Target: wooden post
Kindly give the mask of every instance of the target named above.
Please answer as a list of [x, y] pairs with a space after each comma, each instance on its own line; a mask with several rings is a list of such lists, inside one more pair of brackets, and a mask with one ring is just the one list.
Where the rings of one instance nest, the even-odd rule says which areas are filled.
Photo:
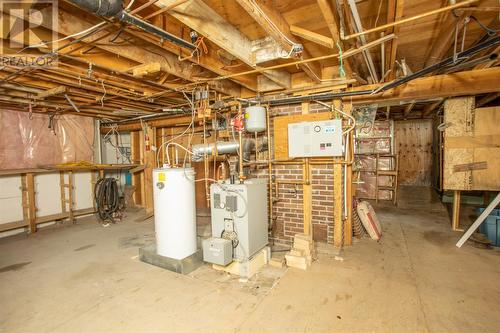
[[27, 224], [25, 225], [29, 225], [29, 202], [28, 193], [27, 182], [27, 178], [26, 174], [22, 174], [21, 177], [21, 183], [22, 199], [23, 217], [23, 221]]
[[455, 189], [454, 194], [453, 206], [452, 223], [452, 229], [455, 231], [462, 231], [460, 228], [460, 213], [461, 195], [461, 191]]
[[97, 208], [96, 206], [96, 202], [94, 196], [94, 192], [95, 186], [97, 182], [96, 172], [95, 172], [91, 170], [90, 172], [91, 176], [91, 182], [90, 187], [91, 185], [92, 202], [94, 211], [95, 212]]
[[[304, 225], [303, 229], [305, 235], [312, 235], [312, 186], [310, 183], [311, 175], [311, 171], [310, 167], [309, 158], [305, 158], [305, 162], [302, 169], [303, 178], [304, 182], [303, 189], [303, 221]], [[309, 114], [309, 102], [303, 102], [301, 106], [302, 106], [302, 114]], [[306, 181], [310, 181], [307, 184]]]
[[151, 147], [156, 145], [156, 129], [153, 127], [147, 126], [146, 133], [150, 141], [149, 147], [144, 143], [144, 161], [145, 165], [144, 174], [145, 205], [146, 213], [153, 213], [153, 170], [156, 166], [156, 156], [155, 152]]
[[[140, 150], [140, 137], [138, 131], [134, 131], [130, 133], [131, 139], [131, 155], [132, 163], [137, 163], [142, 164], [142, 160], [140, 158], [141, 153]], [[142, 195], [142, 185], [141, 178], [142, 172], [137, 172], [132, 175], [132, 184], [135, 188], [133, 197], [135, 205], [139, 206], [143, 206]]]
[[66, 213], [67, 209], [66, 208], [66, 187], [64, 175], [64, 171], [60, 171], [60, 187], [61, 205], [61, 209], [62, 213]]
[[334, 222], [334, 247], [343, 247], [343, 240], [344, 236], [343, 232], [342, 205], [343, 200], [342, 185], [342, 164], [333, 164], [333, 190]]
[[35, 192], [34, 175], [33, 173], [29, 173], [27, 174], [26, 175], [26, 180], [28, 199], [29, 208], [28, 209], [29, 215], [28, 213], [29, 219], [29, 232], [34, 234], [37, 230], [36, 223], [36, 211]]
[[68, 171], [68, 213], [69, 213], [68, 217], [70, 222], [74, 223], [74, 200], [73, 196], [74, 192], [73, 193], [74, 186], [73, 188], [74, 181], [73, 176], [73, 171], [69, 170], [71, 171]]

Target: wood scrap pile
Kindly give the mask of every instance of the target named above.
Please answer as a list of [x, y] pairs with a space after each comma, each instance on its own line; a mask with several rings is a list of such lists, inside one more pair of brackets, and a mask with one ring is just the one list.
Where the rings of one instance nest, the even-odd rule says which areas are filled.
[[288, 267], [292, 267], [301, 269], [306, 270], [311, 264], [313, 258], [315, 254], [314, 242], [311, 236], [303, 234], [296, 234], [294, 237], [294, 241], [293, 246], [289, 253], [285, 255], [286, 263]]

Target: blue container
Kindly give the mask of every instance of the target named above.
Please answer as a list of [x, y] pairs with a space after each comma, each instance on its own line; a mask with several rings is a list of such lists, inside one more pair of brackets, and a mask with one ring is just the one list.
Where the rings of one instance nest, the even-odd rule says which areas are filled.
[[[480, 232], [486, 235], [491, 242], [493, 246], [500, 246], [500, 209], [493, 209], [491, 213], [487, 217], [485, 221], [481, 224], [480, 228]], [[481, 214], [484, 210], [484, 208], [478, 208], [478, 214]]]
[[125, 184], [128, 185], [132, 185], [132, 174], [129, 172], [128, 171], [125, 175]]

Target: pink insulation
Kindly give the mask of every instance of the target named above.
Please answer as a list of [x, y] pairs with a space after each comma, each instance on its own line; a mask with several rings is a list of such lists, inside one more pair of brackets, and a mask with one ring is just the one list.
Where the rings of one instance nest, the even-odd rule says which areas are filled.
[[[355, 170], [360, 171], [359, 180], [357, 187], [356, 195], [361, 198], [375, 199], [376, 195], [376, 158], [375, 154], [390, 154], [392, 150], [391, 144], [392, 122], [388, 121], [376, 121], [369, 131], [358, 127], [356, 133], [357, 139], [357, 143], [355, 151]], [[385, 157], [379, 158], [379, 170], [392, 170], [391, 158]], [[391, 186], [391, 177], [387, 176], [379, 176], [379, 186]], [[389, 200], [392, 196], [392, 192], [383, 190], [379, 192], [379, 199]]]
[[32, 114], [30, 119], [29, 113], [13, 111], [0, 111], [0, 169], [11, 169], [34, 168], [62, 163], [82, 161], [93, 161], [94, 122], [92, 118], [73, 115], [58, 115], [53, 118], [54, 130], [49, 129], [50, 119], [48, 115]]

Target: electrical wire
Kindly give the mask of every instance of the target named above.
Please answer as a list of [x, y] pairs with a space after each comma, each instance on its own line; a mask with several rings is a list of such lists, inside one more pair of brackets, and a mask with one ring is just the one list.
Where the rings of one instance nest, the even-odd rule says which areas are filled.
[[[158, 167], [161, 167], [160, 160], [160, 153], [163, 147], [164, 146], [169, 144], [177, 139], [181, 137], [188, 132], [192, 126], [194, 131], [194, 125], [193, 127], [195, 116], [195, 110], [193, 102], [188, 97], [185, 92], [182, 92], [184, 96], [190, 104], [192, 112], [192, 117], [190, 122], [186, 129], [180, 134], [165, 142], [160, 145], [157, 149], [157, 163]], [[167, 158], [169, 153], [167, 148]]]
[[51, 44], [55, 43], [79, 36], [90, 32], [98, 28], [107, 24], [107, 22], [103, 21], [89, 28], [74, 34], [66, 36], [62, 38], [56, 40], [44, 42], [34, 45], [30, 45], [24, 48], [20, 51], [18, 53], [22, 52], [27, 49], [30, 48], [36, 48], [46, 46], [49, 44]]

